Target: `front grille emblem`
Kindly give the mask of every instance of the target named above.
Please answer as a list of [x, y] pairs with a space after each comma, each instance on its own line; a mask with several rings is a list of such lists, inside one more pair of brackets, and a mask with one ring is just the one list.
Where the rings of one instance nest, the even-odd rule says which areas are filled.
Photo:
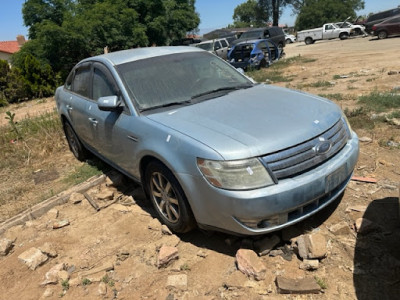
[[329, 141], [322, 141], [316, 145], [315, 149], [315, 153], [318, 155], [323, 155], [327, 153], [328, 153], [332, 146], [331, 142]]

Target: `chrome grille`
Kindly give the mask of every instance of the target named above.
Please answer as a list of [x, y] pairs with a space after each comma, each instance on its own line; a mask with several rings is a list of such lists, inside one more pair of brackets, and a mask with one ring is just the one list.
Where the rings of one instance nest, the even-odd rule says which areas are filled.
[[[261, 158], [263, 161], [270, 169], [277, 179], [282, 179], [291, 177], [295, 175], [306, 171], [324, 162], [337, 153], [345, 146], [348, 138], [348, 133], [342, 120], [339, 120], [335, 125], [320, 135], [310, 140], [287, 149], [267, 155]], [[321, 141], [329, 141], [331, 145], [330, 149], [326, 153], [318, 154], [316, 150]]]

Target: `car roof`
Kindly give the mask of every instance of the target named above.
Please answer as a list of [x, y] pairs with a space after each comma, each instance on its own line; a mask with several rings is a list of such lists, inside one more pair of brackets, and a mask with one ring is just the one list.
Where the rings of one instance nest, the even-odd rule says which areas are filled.
[[167, 55], [174, 54], [196, 52], [203, 52], [205, 51], [196, 47], [180, 46], [164, 46], [162, 47], [150, 47], [138, 48], [113, 52], [85, 59], [81, 62], [97, 60], [100, 61], [107, 61], [114, 65], [117, 65], [129, 62], [141, 60], [149, 58]]

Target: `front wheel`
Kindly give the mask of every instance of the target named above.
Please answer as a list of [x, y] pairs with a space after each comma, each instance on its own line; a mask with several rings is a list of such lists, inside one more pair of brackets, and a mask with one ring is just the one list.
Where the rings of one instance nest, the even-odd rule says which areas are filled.
[[378, 38], [381, 39], [383, 39], [387, 38], [388, 35], [386, 31], [380, 31], [378, 34]]
[[347, 39], [349, 37], [348, 33], [341, 33], [339, 36], [340, 39], [343, 40]]
[[189, 232], [195, 225], [194, 217], [183, 191], [177, 180], [169, 169], [162, 164], [156, 161], [149, 164], [146, 170], [145, 177], [145, 184], [151, 200], [160, 220], [172, 230], [179, 233]]

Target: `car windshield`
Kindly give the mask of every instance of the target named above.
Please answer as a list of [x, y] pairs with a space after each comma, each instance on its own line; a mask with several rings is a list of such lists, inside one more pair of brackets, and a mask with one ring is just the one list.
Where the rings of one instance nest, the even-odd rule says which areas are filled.
[[116, 66], [128, 91], [140, 110], [145, 110], [178, 104], [186, 104], [193, 99], [201, 95], [223, 91], [228, 92], [236, 89], [249, 87], [253, 85], [251, 81], [231, 67], [230, 65], [209, 52], [191, 52], [187, 53], [171, 54], [126, 63]]
[[207, 51], [212, 51], [213, 49], [213, 43], [211, 42], [207, 43], [205, 43], [194, 45], [197, 47]]
[[262, 36], [262, 31], [247, 31], [249, 32], [244, 32], [240, 37], [240, 39], [256, 39]]

